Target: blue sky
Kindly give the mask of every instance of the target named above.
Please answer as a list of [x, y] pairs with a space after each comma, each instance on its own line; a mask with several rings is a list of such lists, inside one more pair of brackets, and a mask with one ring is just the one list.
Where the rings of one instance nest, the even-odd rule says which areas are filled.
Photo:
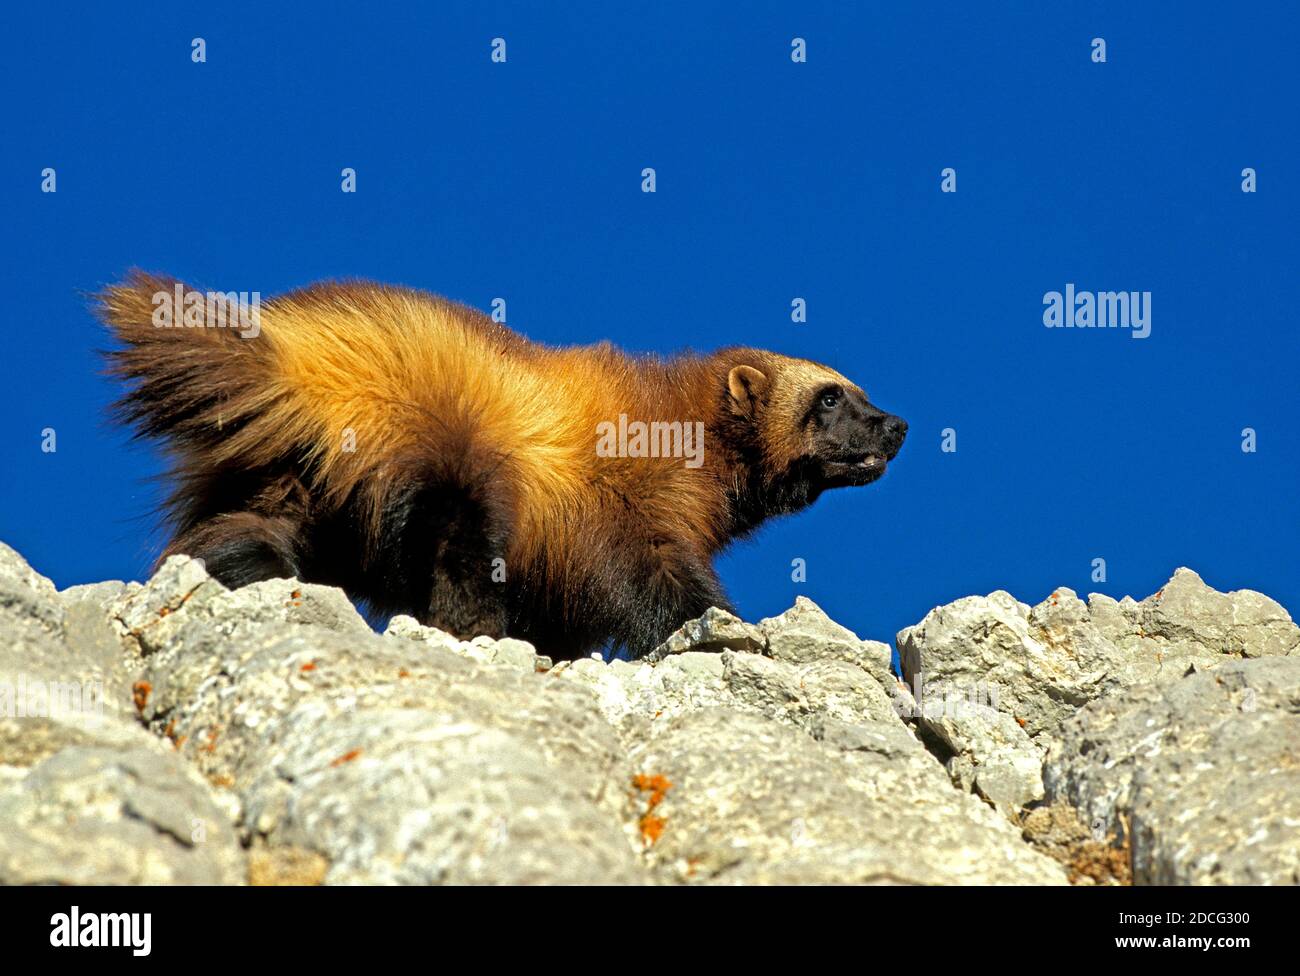
[[[912, 425], [908, 442], [883, 482], [836, 493], [729, 552], [719, 569], [740, 611], [751, 620], [779, 612], [802, 592], [863, 635], [885, 640], [941, 602], [1002, 587], [1033, 603], [1058, 586], [1145, 597], [1185, 564], [1219, 588], [1255, 587], [1300, 610], [1297, 395], [1297, 93], [1300, 14], [1291, 3], [1212, 11], [1202, 4], [973, 5], [889, 4], [531, 4], [314, 5], [310, 17], [234, 2], [215, 12], [175, 3], [12, 10], [0, 58], [5, 356], [0, 364], [0, 536], [61, 586], [105, 578], [140, 578], [162, 542], [151, 514], [161, 458], [104, 421], [114, 388], [98, 374], [105, 339], [83, 297], [133, 266], [175, 274], [199, 286], [273, 293], [331, 276], [360, 276], [426, 288], [482, 308], [504, 296], [511, 326], [545, 343], [613, 342], [654, 352], [745, 343], [829, 362]], [[1043, 328], [1043, 295], [1070, 283], [1082, 289], [1152, 292], [1152, 334]], [[341, 168], [357, 169], [358, 193], [340, 193]], [[807, 299], [808, 323], [790, 322], [792, 298]], [[490, 40], [506, 38], [507, 63], [489, 61]], [[957, 170], [957, 193], [940, 193], [942, 168]], [[207, 40], [207, 63], [191, 63], [191, 38]], [[808, 63], [790, 61], [794, 36], [807, 39]], [[644, 166], [657, 169], [657, 193], [640, 192]], [[1257, 170], [1258, 192], [1241, 192], [1242, 168]], [[40, 192], [44, 168], [57, 170], [57, 193]], [[1106, 64], [1090, 60], [1093, 37], [1107, 41]], [[793, 558], [807, 560], [807, 582], [790, 581]], [[42, 429], [55, 428], [57, 452], [41, 452]], [[1257, 452], [1241, 451], [1243, 427], [1257, 431]], [[1107, 582], [1091, 582], [1093, 559], [1106, 559]], [[956, 430], [957, 451], [940, 450], [943, 429]]]

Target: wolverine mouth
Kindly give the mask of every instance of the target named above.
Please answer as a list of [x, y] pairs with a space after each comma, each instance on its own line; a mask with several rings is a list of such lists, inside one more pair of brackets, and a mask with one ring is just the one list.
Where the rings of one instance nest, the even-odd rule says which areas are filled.
[[888, 465], [886, 458], [877, 454], [868, 454], [856, 457], [824, 462], [823, 468], [828, 486], [858, 486], [868, 484], [876, 480], [884, 474]]

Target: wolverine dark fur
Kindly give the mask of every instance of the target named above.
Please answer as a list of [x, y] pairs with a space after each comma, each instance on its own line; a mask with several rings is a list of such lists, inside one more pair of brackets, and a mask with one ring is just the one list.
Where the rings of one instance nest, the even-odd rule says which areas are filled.
[[[826, 366], [745, 347], [669, 359], [629, 356], [608, 344], [554, 349], [531, 342], [478, 312], [420, 291], [365, 283], [319, 284], [272, 299], [261, 307], [258, 335], [209, 326], [161, 328], [153, 323], [158, 294], [175, 294], [176, 281], [136, 273], [99, 295], [99, 313], [125, 347], [109, 354], [113, 373], [130, 384], [116, 411], [142, 435], [162, 439], [175, 459], [167, 516], [173, 533], [165, 552], [202, 558], [212, 576], [232, 587], [279, 576], [336, 585], [383, 613], [406, 613], [460, 637], [516, 635], [559, 659], [618, 644], [640, 656], [708, 606], [729, 607], [711, 563], [714, 554], [770, 517], [804, 508], [827, 489], [876, 481], [901, 447], [907, 424], [871, 405], [860, 388]], [[697, 468], [676, 457], [602, 457], [596, 448], [600, 424], [618, 424], [620, 415], [640, 422], [703, 424], [703, 455]]]

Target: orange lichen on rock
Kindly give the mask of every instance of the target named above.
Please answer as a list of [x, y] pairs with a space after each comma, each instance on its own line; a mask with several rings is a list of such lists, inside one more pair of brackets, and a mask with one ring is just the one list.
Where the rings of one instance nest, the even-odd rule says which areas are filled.
[[649, 804], [649, 809], [654, 809], [662, 800], [667, 791], [672, 788], [672, 783], [663, 775], [638, 774], [633, 778], [634, 785], [639, 791], [650, 793]]
[[638, 825], [643, 842], [648, 846], [653, 845], [662, 834], [666, 826], [666, 820], [653, 813], [673, 784], [663, 775], [639, 774], [633, 777], [633, 785], [638, 791], [649, 794], [646, 812], [639, 818]]
[[301, 665], [300, 671], [305, 672], [310, 672], [315, 670], [317, 666], [316, 661], [312, 660]]
[[151, 683], [144, 681], [138, 681], [132, 687], [133, 701], [137, 711], [143, 713], [148, 701], [149, 696], [152, 690]]
[[647, 846], [653, 845], [661, 836], [666, 825], [666, 821], [662, 818], [646, 812], [640, 819], [639, 827], [642, 838]]
[[172, 743], [174, 749], [179, 751], [183, 746], [187, 740], [187, 736], [177, 734], [176, 728], [177, 720], [173, 717], [168, 723], [163, 733], [166, 738]]
[[337, 767], [354, 760], [361, 755], [362, 751], [360, 748], [356, 748], [333, 760], [330, 765], [333, 767]]

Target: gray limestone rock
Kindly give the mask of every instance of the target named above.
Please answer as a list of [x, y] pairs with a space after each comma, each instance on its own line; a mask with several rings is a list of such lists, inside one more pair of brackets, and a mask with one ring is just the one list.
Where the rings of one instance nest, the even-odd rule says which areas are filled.
[[806, 599], [755, 626], [715, 608], [683, 626], [647, 659], [551, 662], [522, 640], [459, 639], [401, 616], [376, 635], [339, 589], [275, 579], [229, 591], [189, 557], [172, 557], [144, 584], [111, 582], [57, 589], [9, 547], [0, 548], [0, 883], [132, 884], [721, 883], [1123, 883], [1131, 873], [1137, 883], [1300, 882], [1297, 629], [1281, 606], [1250, 590], [1219, 594], [1185, 569], [1148, 600], [1081, 599], [1063, 588], [1032, 608], [1001, 592], [940, 606], [897, 638], [910, 689], [889, 674], [889, 646], [859, 639]]

